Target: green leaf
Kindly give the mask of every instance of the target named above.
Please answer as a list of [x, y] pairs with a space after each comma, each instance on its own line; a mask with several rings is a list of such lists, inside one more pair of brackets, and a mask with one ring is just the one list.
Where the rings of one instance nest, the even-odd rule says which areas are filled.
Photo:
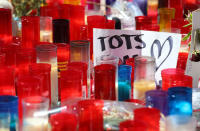
[[189, 23], [189, 24], [182, 26], [184, 27], [188, 27], [192, 25], [192, 23]]
[[188, 40], [191, 35], [191, 31], [181, 40], [184, 41]]

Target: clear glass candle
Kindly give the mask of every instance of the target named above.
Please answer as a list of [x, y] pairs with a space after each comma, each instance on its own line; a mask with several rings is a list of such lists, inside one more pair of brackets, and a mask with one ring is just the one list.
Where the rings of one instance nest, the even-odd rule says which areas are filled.
[[52, 22], [52, 17], [42, 17], [41, 15], [40, 20], [40, 42], [53, 42], [53, 30], [52, 27], [53, 29]]
[[37, 57], [37, 63], [44, 63], [51, 64], [51, 93], [52, 91], [51, 96], [51, 106], [54, 107], [58, 105], [59, 103], [58, 104], [59, 99], [58, 88], [58, 74], [57, 57], [57, 47], [54, 45], [52, 44], [48, 44], [50, 45], [39, 45], [36, 47]]
[[132, 67], [127, 65], [121, 65], [119, 66], [118, 75], [118, 97], [119, 101], [125, 101], [130, 99], [131, 97], [131, 77]]
[[70, 63], [79, 62], [83, 63], [83, 65], [80, 64], [79, 66], [87, 65], [87, 72], [84, 72], [84, 74], [87, 74], [87, 84], [84, 80], [84, 83], [83, 83], [86, 89], [88, 94], [85, 95], [88, 96], [90, 99], [90, 92], [91, 94], [90, 89], [90, 45], [89, 41], [84, 40], [80, 40], [78, 41], [71, 41], [70, 46]]
[[145, 56], [140, 56], [142, 57], [136, 57], [135, 60], [135, 73], [134, 90], [134, 99], [138, 99], [144, 101], [145, 101], [145, 94], [147, 91], [156, 89], [155, 76], [156, 67], [155, 60], [154, 58]]
[[196, 118], [189, 116], [175, 115], [171, 115], [167, 117], [166, 120], [166, 131], [178, 131], [176, 130], [185, 131], [196, 131], [197, 129], [196, 130], [197, 125], [197, 121]]
[[37, 97], [28, 97], [22, 100], [23, 108], [23, 127], [22, 127], [24, 131], [48, 131], [48, 114], [47, 112], [49, 108], [49, 100], [48, 98], [36, 96]]

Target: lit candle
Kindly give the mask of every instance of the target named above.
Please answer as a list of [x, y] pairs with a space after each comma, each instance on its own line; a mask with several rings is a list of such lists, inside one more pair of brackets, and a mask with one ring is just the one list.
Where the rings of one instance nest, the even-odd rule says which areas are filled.
[[53, 42], [53, 38], [52, 25], [52, 17], [40, 17], [40, 42]]
[[22, 129], [25, 131], [48, 131], [48, 114], [47, 112], [49, 108], [49, 99], [44, 97], [34, 96], [36, 97], [28, 97], [24, 99], [23, 99], [22, 103], [23, 107], [23, 124]]

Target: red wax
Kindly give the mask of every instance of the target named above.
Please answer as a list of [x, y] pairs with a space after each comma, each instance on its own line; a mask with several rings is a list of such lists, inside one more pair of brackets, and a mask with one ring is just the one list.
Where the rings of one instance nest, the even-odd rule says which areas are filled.
[[126, 120], [128, 121], [121, 122], [119, 127], [120, 129], [120, 131], [147, 131], [146, 125], [143, 123], [138, 121], [132, 120]]
[[103, 105], [104, 107], [103, 101], [99, 100], [85, 100], [78, 102], [78, 113], [79, 127], [79, 131], [103, 131]]
[[139, 121], [141, 121], [145, 123], [147, 127], [147, 131], [160, 131], [160, 111], [158, 109], [152, 108], [138, 108], [140, 109], [135, 109], [134, 112], [134, 120]]
[[80, 97], [82, 97], [82, 72], [78, 71], [79, 70], [68, 69], [68, 70], [61, 72], [60, 87], [60, 93], [61, 101], [64, 101], [66, 99]]
[[132, 67], [131, 80], [131, 87], [132, 87], [131, 91], [132, 89], [131, 94], [131, 98], [133, 98], [133, 94], [134, 82], [134, 75], [135, 65], [135, 61], [134, 63], [135, 59], [136, 58], [130, 58], [126, 60], [126, 65], [130, 65]]
[[22, 19], [22, 47], [25, 48], [34, 48], [40, 40], [40, 17], [38, 16], [23, 16]]
[[88, 67], [87, 63], [81, 62], [72, 62], [68, 64], [68, 69], [74, 69], [82, 72], [83, 76], [83, 86], [85, 86], [86, 91], [85, 91], [87, 96], [88, 93], [86, 92], [88, 91], [87, 88], [87, 73]]
[[50, 64], [40, 63], [36, 63], [34, 64], [30, 64], [29, 66], [29, 70], [31, 75], [43, 78], [42, 81], [43, 79], [42, 85], [42, 89], [41, 93], [42, 93], [41, 95], [50, 99], [51, 101], [51, 85], [50, 76], [51, 70], [51, 66]]
[[152, 23], [152, 17], [144, 16], [137, 16], [136, 18], [135, 16], [136, 24], [136, 30], [147, 30], [148, 28]]
[[115, 82], [116, 80], [116, 67], [114, 65], [106, 64], [101, 64], [103, 65], [99, 65], [94, 68], [94, 78], [95, 78], [94, 82], [95, 92], [95, 99], [113, 100], [116, 100]]
[[8, 67], [1, 67], [0, 70], [1, 77], [0, 78], [0, 95], [16, 95], [15, 90], [15, 72], [14, 68]]
[[9, 44], [11, 42], [12, 38], [12, 14], [10, 9], [8, 9], [0, 8], [0, 41], [1, 41], [5, 44]]
[[76, 131], [77, 129], [77, 122], [78, 124], [77, 120], [76, 115], [64, 112], [60, 112], [62, 113], [56, 113], [58, 114], [51, 115], [50, 122], [52, 127], [51, 131]]
[[17, 49], [16, 55], [16, 59], [17, 73], [19, 73], [28, 72], [29, 64], [34, 63], [36, 63], [36, 53], [34, 49], [19, 49], [18, 51]]
[[182, 53], [179, 53], [177, 65], [177, 69], [178, 68], [185, 70], [186, 68], [187, 61], [189, 53], [184, 52], [180, 52]]

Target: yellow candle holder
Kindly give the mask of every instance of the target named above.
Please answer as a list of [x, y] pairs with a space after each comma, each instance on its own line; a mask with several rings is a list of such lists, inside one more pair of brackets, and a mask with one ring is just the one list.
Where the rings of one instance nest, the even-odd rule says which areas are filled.
[[171, 32], [171, 20], [174, 18], [175, 14], [175, 9], [173, 8], [161, 8], [159, 9], [160, 21], [160, 31], [163, 32]]
[[79, 5], [81, 5], [81, 0], [64, 0], [64, 4]]

